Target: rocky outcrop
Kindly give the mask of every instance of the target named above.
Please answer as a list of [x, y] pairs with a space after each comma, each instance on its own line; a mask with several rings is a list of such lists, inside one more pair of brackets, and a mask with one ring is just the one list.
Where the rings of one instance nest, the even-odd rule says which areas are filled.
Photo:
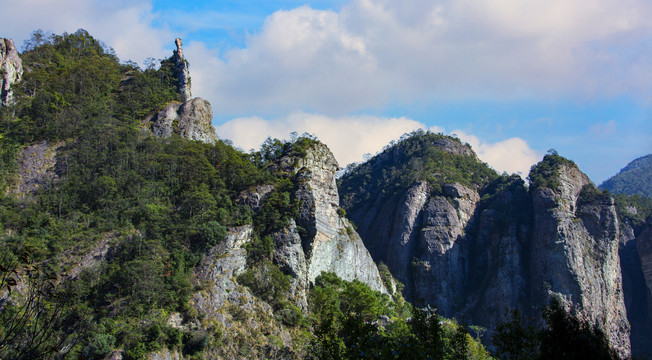
[[[244, 246], [253, 239], [253, 227], [249, 225], [231, 229], [224, 241], [211, 250], [196, 269], [192, 280], [196, 288], [201, 289], [193, 295], [190, 303], [200, 315], [201, 321], [192, 326], [207, 334], [218, 334], [220, 338], [219, 345], [207, 348], [204, 354], [206, 358], [235, 359], [244, 358], [241, 352], [242, 342], [249, 344], [246, 358], [254, 359], [282, 358], [286, 359], [299, 358], [292, 349], [292, 337], [286, 328], [279, 324], [270, 305], [251, 294], [248, 288], [238, 284], [237, 277], [247, 270], [247, 254]], [[284, 356], [277, 357], [280, 353]]]
[[285, 273], [291, 275], [292, 280], [291, 284], [296, 303], [303, 309], [307, 308], [307, 292], [314, 280], [323, 272], [333, 272], [343, 279], [350, 281], [357, 279], [367, 284], [374, 290], [387, 292], [384, 286], [377, 268], [367, 249], [351, 223], [347, 220], [339, 206], [339, 195], [335, 178], [338, 165], [333, 155], [325, 144], [315, 143], [309, 147], [301, 157], [287, 156], [280, 159], [277, 166], [283, 169], [296, 172], [296, 188], [293, 195], [299, 202], [298, 219], [291, 221], [290, 227], [274, 235], [275, 247], [274, 260]]
[[149, 354], [145, 356], [145, 360], [182, 360], [183, 356], [177, 351], [171, 351], [166, 348], [162, 348], [164, 349]]
[[175, 67], [174, 72], [177, 79], [177, 90], [181, 98], [182, 102], [173, 102], [157, 113], [144, 120], [143, 127], [151, 131], [154, 136], [163, 137], [168, 137], [175, 134], [191, 140], [198, 140], [204, 142], [213, 144], [217, 142], [217, 138], [214, 127], [212, 125], [213, 111], [209, 102], [201, 98], [192, 98], [188, 62], [183, 58], [182, 44], [182, 40], [178, 38], [174, 41], [177, 48], [174, 52], [172, 59]]
[[[405, 284], [404, 296], [415, 303], [435, 305], [444, 316], [457, 318], [489, 328], [489, 339], [493, 329], [503, 320], [507, 310], [516, 309], [527, 316], [541, 319], [541, 311], [553, 295], [565, 299], [567, 305], [573, 304], [582, 318], [601, 325], [608, 336], [611, 345], [623, 358], [630, 354], [630, 329], [624, 300], [619, 253], [619, 224], [613, 200], [607, 196], [581, 197], [582, 189], [591, 182], [573, 163], [560, 165], [550, 176], [548, 185], [528, 190], [519, 177], [504, 177], [471, 187], [455, 183], [441, 185], [419, 180], [405, 190], [387, 194], [367, 193], [372, 187], [357, 189], [359, 193], [342, 195], [350, 199], [365, 199], [347, 210], [355, 223], [360, 225], [360, 234], [375, 260], [384, 262], [396, 278]], [[367, 164], [367, 170], [388, 162], [397, 150], [390, 149]], [[404, 159], [394, 156], [401, 161], [419, 161], [419, 159]]]
[[22, 61], [19, 56], [13, 41], [10, 39], [0, 38], [0, 106], [5, 106], [13, 104], [13, 92], [11, 89], [12, 85], [20, 81], [23, 75], [23, 70]]
[[16, 178], [13, 185], [8, 190], [9, 193], [15, 194], [20, 197], [28, 197], [39, 192], [42, 188], [46, 188], [50, 186], [58, 180], [61, 172], [57, 163], [58, 159], [57, 154], [63, 146], [63, 142], [56, 142], [54, 143], [44, 140], [27, 146], [20, 150], [17, 160], [18, 169]]
[[176, 49], [174, 52], [173, 59], [175, 66], [175, 73], [177, 76], [177, 81], [178, 91], [181, 95], [183, 102], [190, 100], [192, 98], [191, 89], [190, 76], [188, 63], [183, 56], [182, 45], [183, 41], [178, 37], [175, 41]]
[[312, 281], [323, 272], [333, 272], [345, 280], [357, 279], [367, 284], [374, 290], [385, 291], [384, 287], [376, 266], [359, 236], [339, 209], [339, 196], [335, 176], [338, 165], [333, 155], [326, 145], [317, 143], [308, 149], [306, 155], [298, 159], [296, 166], [298, 187], [294, 195], [300, 202], [298, 221], [300, 226], [304, 227], [308, 234], [303, 243], [303, 247], [306, 255], [308, 280]]
[[534, 228], [532, 238], [531, 268], [532, 298], [537, 307], [546, 304], [550, 296], [557, 296], [578, 307], [577, 311], [591, 323], [597, 323], [601, 325], [608, 336], [610, 344], [623, 358], [630, 355], [630, 326], [627, 318], [623, 294], [618, 246], [619, 242], [618, 222], [613, 199], [602, 196], [587, 202], [579, 198], [583, 188], [591, 185], [590, 179], [574, 165], [562, 164], [558, 168], [557, 186], [550, 188], [540, 188], [533, 191]]
[[213, 112], [209, 102], [200, 98], [195, 98], [180, 104], [176, 102], [169, 105], [166, 108], [145, 120], [144, 125], [151, 131], [153, 135], [160, 137], [170, 137], [173, 133], [189, 139], [202, 141], [208, 143], [215, 143], [217, 139], [212, 123]]

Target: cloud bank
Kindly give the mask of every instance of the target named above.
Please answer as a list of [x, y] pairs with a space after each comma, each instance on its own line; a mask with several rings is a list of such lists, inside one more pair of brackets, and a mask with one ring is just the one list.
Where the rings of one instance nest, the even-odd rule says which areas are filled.
[[[352, 116], [332, 117], [301, 112], [292, 114], [286, 117], [268, 120], [259, 117], [241, 118], [235, 119], [215, 127], [219, 137], [232, 140], [234, 145], [246, 150], [257, 149], [268, 136], [275, 138], [289, 138], [290, 133], [295, 131], [299, 134], [306, 133], [315, 135], [331, 149], [341, 167], [363, 160], [364, 154], [375, 154], [392, 141], [398, 140], [402, 134], [426, 127], [423, 123], [407, 118], [390, 118], [371, 116]], [[469, 143], [480, 159], [499, 172], [516, 173], [526, 178], [531, 166], [543, 157], [522, 139], [512, 138], [494, 143], [487, 143], [475, 136], [456, 129], [453, 133], [463, 141]], [[444, 132], [442, 128], [432, 127], [428, 130], [434, 132]]]
[[192, 71], [205, 80], [210, 73], [211, 80], [198, 84], [199, 90], [215, 100], [215, 105], [227, 113], [242, 113], [254, 106], [262, 113], [271, 114], [300, 109], [335, 115], [372, 108], [381, 108], [390, 102], [411, 103], [415, 101], [471, 99], [506, 100], [567, 97], [589, 99], [624, 95], [652, 101], [652, 48], [645, 46], [652, 38], [652, 3], [641, 0], [558, 0], [536, 1], [506, 0], [407, 0], [399, 2], [387, 0], [353, 0], [338, 11], [316, 10], [306, 6], [287, 11], [277, 11], [267, 18], [260, 31], [248, 38], [246, 48], [232, 50], [218, 56], [199, 46], [187, 51], [192, 63]]

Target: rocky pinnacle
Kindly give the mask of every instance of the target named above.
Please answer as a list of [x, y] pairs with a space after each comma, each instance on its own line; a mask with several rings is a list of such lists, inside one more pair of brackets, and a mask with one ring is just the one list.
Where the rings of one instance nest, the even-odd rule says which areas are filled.
[[182, 101], [186, 101], [192, 98], [191, 89], [190, 76], [188, 64], [183, 57], [182, 44], [183, 44], [182, 39], [176, 37], [175, 42], [177, 48], [174, 52], [175, 72], [177, 74], [178, 84], [178, 90], [182, 97]]
[[11, 87], [13, 84], [19, 82], [22, 78], [23, 72], [22, 61], [19, 56], [13, 41], [9, 39], [0, 38], [0, 106], [5, 106], [10, 105], [13, 101], [13, 94]]

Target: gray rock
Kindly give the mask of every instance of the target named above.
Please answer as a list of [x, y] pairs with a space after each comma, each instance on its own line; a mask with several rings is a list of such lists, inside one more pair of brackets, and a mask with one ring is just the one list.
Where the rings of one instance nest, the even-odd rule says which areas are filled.
[[202, 141], [208, 143], [217, 143], [217, 138], [212, 123], [213, 112], [209, 102], [200, 98], [195, 98], [182, 103], [173, 103], [169, 105], [164, 109], [156, 114], [145, 120], [144, 125], [151, 131], [153, 135], [160, 137], [170, 137], [173, 133], [189, 139]]
[[22, 61], [19, 56], [13, 41], [10, 39], [0, 38], [0, 106], [7, 106], [14, 103], [13, 92], [11, 89], [12, 85], [22, 80], [23, 70]]
[[175, 71], [178, 77], [178, 91], [181, 95], [183, 101], [187, 101], [192, 98], [190, 76], [188, 62], [184, 59], [183, 55], [182, 46], [182, 41], [180, 38], [176, 38], [175, 41], [176, 49], [173, 56], [175, 65]]
[[338, 165], [333, 155], [326, 145], [318, 143], [306, 150], [306, 155], [296, 160], [298, 188], [295, 193], [295, 197], [300, 201], [298, 224], [306, 230], [306, 235], [302, 242], [306, 263], [306, 270], [307, 282], [312, 282], [323, 272], [333, 272], [343, 279], [350, 281], [357, 279], [367, 284], [374, 290], [387, 292], [380, 277], [377, 267], [359, 236], [347, 219], [339, 214], [339, 195], [336, 183], [335, 174], [338, 169]]
[[179, 352], [175, 351], [171, 351], [166, 348], [162, 348], [164, 349], [149, 354], [144, 357], [148, 360], [181, 360], [184, 358], [183, 357]]
[[45, 140], [39, 142], [25, 147], [19, 152], [17, 161], [18, 165], [18, 175], [8, 192], [22, 197], [38, 193], [42, 188], [47, 188], [56, 182], [59, 178], [59, 172], [57, 168], [57, 154], [63, 146], [63, 142], [52, 143]]
[[624, 358], [630, 355], [630, 326], [627, 319], [622, 286], [620, 263], [618, 252], [619, 238], [617, 217], [613, 201], [594, 201], [584, 204], [577, 202], [583, 186], [590, 184], [589, 178], [573, 165], [561, 165], [557, 179], [559, 185], [553, 189], [538, 189], [533, 193], [534, 215], [534, 227], [532, 241], [531, 265], [532, 297], [536, 304], [546, 304], [549, 297], [556, 294], [578, 306], [578, 312], [591, 323], [597, 323], [602, 326], [612, 347]]

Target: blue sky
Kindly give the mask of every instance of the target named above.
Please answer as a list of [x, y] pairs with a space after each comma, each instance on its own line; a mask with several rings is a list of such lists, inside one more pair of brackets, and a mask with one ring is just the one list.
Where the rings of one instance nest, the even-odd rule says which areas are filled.
[[194, 95], [211, 101], [217, 135], [246, 150], [257, 147], [267, 136], [288, 137], [291, 131], [314, 133], [331, 147], [341, 165], [360, 160], [364, 153], [374, 153], [404, 133], [420, 127], [455, 135], [470, 143], [481, 158], [499, 171], [527, 173], [527, 169], [551, 148], [574, 161], [598, 184], [638, 157], [652, 152], [652, 23], [652, 3], [646, 0], [392, 0], [248, 1], [177, 1], [121, 0], [106, 2], [91, 0], [0, 0], [0, 6], [6, 10], [0, 36], [13, 38], [19, 46], [36, 29], [58, 33], [84, 28], [117, 51], [118, 57], [142, 64], [146, 57], [163, 58], [170, 56], [175, 36], [183, 38], [185, 55], [190, 64]]

